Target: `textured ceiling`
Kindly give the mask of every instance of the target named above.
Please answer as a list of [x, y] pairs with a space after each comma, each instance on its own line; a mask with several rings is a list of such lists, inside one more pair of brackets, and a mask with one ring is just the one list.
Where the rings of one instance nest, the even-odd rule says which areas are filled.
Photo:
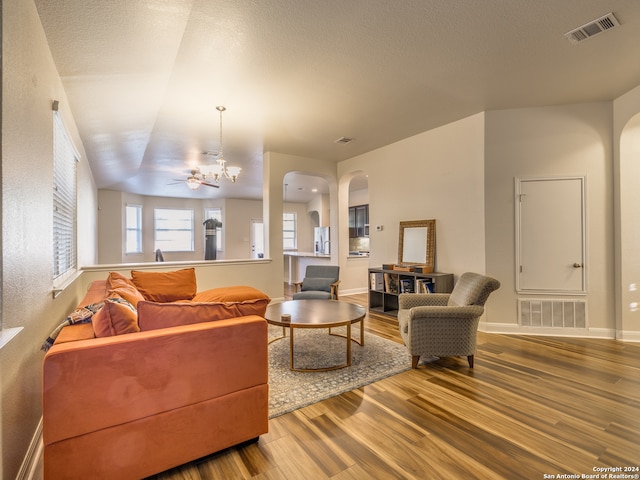
[[[192, 0], [67, 0], [63, 2], [35, 0], [48, 41], [81, 135], [98, 187], [151, 195], [262, 198], [262, 153], [273, 151], [336, 162], [485, 110], [611, 100], [640, 84], [640, 2], [628, 0], [341, 0]], [[229, 163], [244, 167], [238, 184], [190, 192], [183, 184], [167, 185], [175, 178], [185, 178], [192, 167], [213, 160], [201, 152], [219, 150], [219, 118], [215, 106], [224, 104], [224, 153]], [[573, 46], [563, 34], [609, 12], [616, 14], [621, 26]], [[342, 135], [356, 139], [347, 145], [334, 143]]]

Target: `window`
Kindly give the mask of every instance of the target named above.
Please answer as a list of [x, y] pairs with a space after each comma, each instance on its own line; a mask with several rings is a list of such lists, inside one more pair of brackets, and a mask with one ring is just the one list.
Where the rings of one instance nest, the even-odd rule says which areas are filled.
[[283, 213], [283, 247], [285, 250], [296, 249], [297, 242], [296, 227], [296, 213]]
[[194, 252], [194, 212], [190, 209], [154, 209], [154, 227], [155, 235], [154, 250], [159, 249], [164, 252]]
[[[205, 212], [204, 216], [205, 220], [209, 219], [213, 219], [222, 222], [221, 208], [205, 208]], [[222, 244], [222, 232], [221, 234], [222, 227], [216, 227], [216, 251], [223, 251]]]
[[54, 142], [53, 151], [54, 158], [53, 163], [53, 278], [60, 280], [65, 274], [74, 272], [77, 264], [76, 227], [76, 173], [79, 157], [68, 135], [61, 118], [54, 110], [53, 133]]
[[142, 206], [138, 205], [126, 205], [125, 210], [126, 235], [125, 250], [125, 254], [131, 254], [142, 253]]

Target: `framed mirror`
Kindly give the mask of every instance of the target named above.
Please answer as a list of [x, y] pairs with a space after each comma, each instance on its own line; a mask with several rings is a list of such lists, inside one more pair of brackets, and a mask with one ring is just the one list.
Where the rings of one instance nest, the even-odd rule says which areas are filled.
[[429, 220], [407, 221], [400, 222], [399, 229], [398, 263], [402, 265], [425, 265], [433, 270], [435, 263], [435, 240], [436, 236], [435, 225], [435, 219]]

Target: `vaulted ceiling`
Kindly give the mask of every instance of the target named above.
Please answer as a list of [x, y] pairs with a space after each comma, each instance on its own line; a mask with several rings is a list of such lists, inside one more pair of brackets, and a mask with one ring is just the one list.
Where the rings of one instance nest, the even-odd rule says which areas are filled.
[[[262, 198], [262, 154], [271, 151], [333, 161], [343, 160], [441, 125], [487, 110], [611, 100], [640, 84], [640, 2], [629, 0], [326, 0], [67, 0], [63, 2], [35, 1], [55, 62], [61, 77], [98, 187], [151, 195], [211, 197]], [[174, 178], [186, 178], [191, 168], [215, 160], [201, 152], [219, 150], [219, 116], [215, 106], [224, 104], [223, 131], [225, 159], [243, 168], [238, 184], [223, 183], [220, 189], [202, 188], [193, 193], [183, 184], [168, 185]], [[563, 34], [612, 11], [621, 25], [574, 45]], [[334, 142], [341, 137], [354, 138], [349, 144]]]

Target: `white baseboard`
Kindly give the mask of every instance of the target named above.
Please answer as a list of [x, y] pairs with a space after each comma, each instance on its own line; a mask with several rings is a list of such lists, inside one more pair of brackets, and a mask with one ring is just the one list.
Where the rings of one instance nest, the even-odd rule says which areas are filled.
[[618, 334], [617, 338], [622, 341], [629, 342], [640, 342], [640, 332], [636, 331], [619, 331]]
[[546, 336], [595, 338], [612, 339], [618, 338], [614, 329], [596, 328], [563, 328], [541, 327], [525, 327], [515, 324], [487, 323], [480, 322], [479, 330], [484, 332], [491, 333]]
[[339, 293], [340, 296], [345, 296], [359, 294], [367, 293], [368, 291], [366, 287], [362, 288], [357, 288], [345, 290], [340, 290]]
[[41, 417], [22, 464], [15, 480], [41, 480], [35, 477], [38, 471], [38, 466], [43, 454], [43, 439], [42, 435], [43, 427], [43, 419]]

